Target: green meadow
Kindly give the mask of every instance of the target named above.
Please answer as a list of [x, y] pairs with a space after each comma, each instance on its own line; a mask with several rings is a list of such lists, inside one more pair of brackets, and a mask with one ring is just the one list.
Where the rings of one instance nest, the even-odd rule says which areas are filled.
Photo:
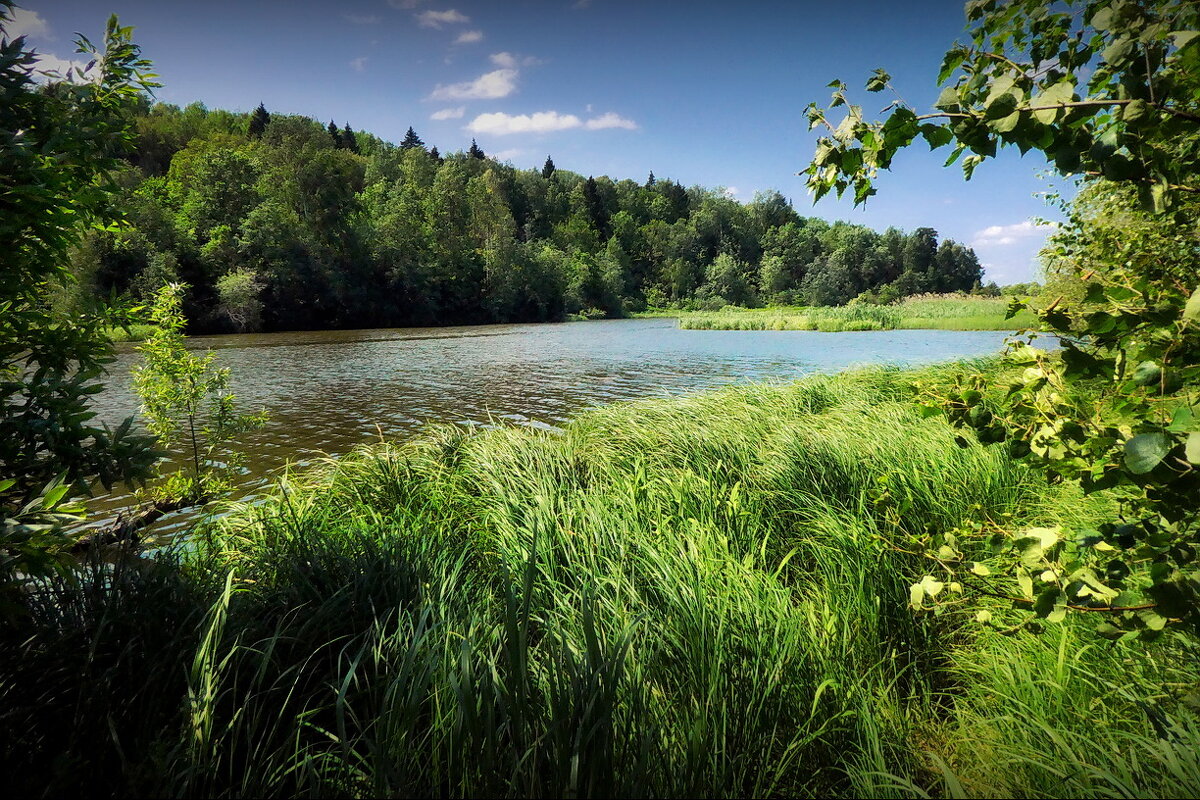
[[[1010, 533], [1032, 524], [1081, 529], [1110, 509], [1067, 484], [1053, 485], [997, 447], [960, 446], [942, 418], [924, 418], [910, 398], [913, 379], [942, 380], [954, 366], [911, 372], [876, 369], [597, 408], [554, 433], [510, 426], [479, 431], [440, 426], [409, 442], [374, 446], [287, 479], [269, 500], [237, 508], [194, 534], [190, 547], [38, 584], [21, 624], [5, 629], [4, 687], [27, 702], [7, 707], [4, 764], [14, 793], [245, 796], [1193, 796], [1200, 785], [1200, 725], [1184, 689], [1200, 652], [1183, 638], [1129, 644], [1098, 639], [1086, 619], [1015, 635], [1006, 629], [1030, 614], [1007, 601], [972, 597], [967, 612], [948, 602], [936, 613], [909, 607], [909, 586], [929, 569], [917, 541], [926, 534], [987, 525]], [[995, 615], [991, 627], [973, 621], [982, 605]]]
[[680, 328], [698, 330], [804, 330], [829, 332], [850, 331], [873, 331], [899, 329], [982, 330], [1016, 330], [1034, 326], [1037, 320], [1031, 312], [1023, 310], [1011, 319], [1006, 318], [1009, 300], [1001, 297], [981, 297], [962, 294], [920, 295], [887, 305], [856, 304], [834, 307], [783, 306], [754, 309], [730, 307], [714, 312], [672, 312], [672, 316], [678, 315]]

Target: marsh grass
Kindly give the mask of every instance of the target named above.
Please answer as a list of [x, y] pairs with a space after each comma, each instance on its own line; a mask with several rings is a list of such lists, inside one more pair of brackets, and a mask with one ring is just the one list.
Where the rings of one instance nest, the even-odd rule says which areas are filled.
[[1013, 319], [1006, 319], [1008, 299], [956, 294], [915, 296], [891, 305], [854, 304], [840, 307], [780, 307], [753, 309], [730, 307], [717, 312], [682, 312], [679, 316], [679, 326], [684, 329], [701, 330], [801, 330], [830, 332], [905, 329], [974, 330], [1015, 330], [1034, 327], [1037, 319], [1028, 311], [1019, 312]]
[[[85, 785], [113, 793], [231, 796], [904, 796], [928, 794], [1091, 796], [1178, 793], [1197, 788], [1197, 727], [1170, 686], [1194, 680], [1194, 654], [1181, 644], [1103, 645], [1078, 625], [1044, 637], [1003, 637], [965, 623], [966, 612], [918, 616], [907, 607], [908, 584], [927, 568], [910, 537], [982, 519], [1086, 525], [1096, 510], [1069, 486], [1051, 486], [995, 448], [959, 447], [946, 423], [921, 417], [909, 399], [913, 373], [879, 369], [596, 408], [557, 432], [439, 427], [408, 443], [378, 445], [289, 478], [268, 502], [238, 509], [195, 537], [192, 551], [139, 568], [68, 577], [43, 585], [0, 652], [0, 685], [5, 693], [3, 766], [23, 793], [69, 792]], [[923, 370], [928, 381], [954, 368]]]

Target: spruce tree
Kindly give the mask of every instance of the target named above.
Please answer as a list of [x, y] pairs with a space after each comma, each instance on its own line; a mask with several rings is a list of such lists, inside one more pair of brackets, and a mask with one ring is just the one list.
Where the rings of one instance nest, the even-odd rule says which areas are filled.
[[588, 213], [595, 228], [600, 234], [602, 238], [607, 239], [609, 234], [609, 215], [599, 192], [598, 186], [593, 177], [589, 176], [584, 185], [583, 194]]
[[251, 137], [256, 138], [260, 138], [265, 131], [267, 125], [270, 121], [270, 115], [265, 108], [264, 104], [260, 102], [259, 106], [254, 111], [250, 119], [248, 132]]
[[478, 159], [483, 159], [486, 157], [484, 152], [478, 146], [474, 138], [472, 141], [468, 153], [470, 157]]
[[550, 179], [556, 171], [556, 168], [550, 156], [548, 155], [542, 169], [541, 174], [544, 179]]
[[417, 148], [424, 148], [424, 143], [415, 132], [411, 125], [407, 130], [406, 134], [400, 146], [402, 150]]
[[656, 179], [654, 174], [652, 170], [651, 170], [646, 181], [645, 186], [647, 188], [653, 188], [656, 184]]
[[333, 121], [331, 119], [327, 127], [328, 132], [332, 139], [335, 148], [340, 148], [343, 146], [339, 130]]
[[341, 145], [355, 154], [359, 153], [359, 148], [355, 134], [347, 122], [344, 127], [341, 133]]
[[430, 149], [429, 153], [430, 157], [437, 161], [439, 164], [443, 163], [443, 159], [441, 157], [437, 147], [435, 146]]

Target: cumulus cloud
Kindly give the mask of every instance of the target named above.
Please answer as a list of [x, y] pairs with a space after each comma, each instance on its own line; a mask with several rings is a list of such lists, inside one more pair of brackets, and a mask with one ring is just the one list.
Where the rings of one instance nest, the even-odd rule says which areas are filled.
[[359, 72], [363, 72], [365, 68], [365, 64], [368, 59], [368, 56], [363, 56], [352, 59], [349, 63], [354, 70]]
[[462, 118], [465, 112], [465, 106], [461, 106], [456, 108], [445, 108], [434, 112], [431, 116], [431, 120], [439, 121]]
[[427, 27], [439, 29], [446, 25], [455, 24], [463, 24], [470, 21], [469, 17], [454, 9], [450, 9], [442, 11], [437, 11], [430, 9], [416, 15], [418, 23], [421, 27]]
[[[52, 80], [64, 79], [68, 78], [68, 70], [86, 70], [88, 62], [62, 58], [52, 53], [39, 52], [35, 54], [37, 59], [33, 66], [36, 80], [44, 82], [50, 80], [49, 76], [40, 73], [56, 73], [57, 77]], [[84, 74], [84, 81], [96, 80], [100, 74], [98, 70], [93, 70]], [[70, 80], [78, 83], [78, 74], [71, 72]]]
[[377, 15], [371, 14], [360, 14], [348, 13], [344, 17], [353, 24], [366, 25], [378, 25], [382, 20]]
[[10, 40], [23, 36], [34, 38], [51, 39], [50, 29], [48, 24], [37, 12], [18, 7], [10, 9], [9, 13], [11, 20], [6, 23], [6, 34]]
[[1004, 246], [1037, 237], [1043, 237], [1056, 227], [1052, 224], [1043, 224], [1030, 219], [1021, 222], [1008, 225], [993, 225], [975, 233], [972, 242], [973, 247]]
[[555, 111], [544, 111], [531, 114], [510, 115], [503, 112], [496, 112], [480, 114], [467, 125], [467, 129], [474, 133], [498, 135], [507, 135], [523, 133], [543, 133], [578, 128], [583, 124], [579, 117], [571, 114], [560, 114]]
[[521, 148], [511, 148], [496, 152], [491, 154], [491, 158], [497, 161], [507, 161], [517, 157], [525, 153], [525, 150]]
[[740, 190], [735, 186], [728, 186], [723, 189], [725, 195], [732, 198], [739, 194]]
[[463, 32], [454, 40], [454, 44], [463, 44], [476, 43], [482, 41], [484, 37], [482, 30], [472, 30]]
[[502, 112], [493, 112], [478, 115], [466, 126], [468, 130], [480, 134], [507, 135], [527, 133], [537, 134], [576, 129], [598, 130], [609, 128], [636, 129], [636, 124], [611, 112], [596, 118], [585, 121], [573, 114], [561, 114], [556, 111], [551, 110], [525, 114], [512, 115]]
[[624, 118], [613, 112], [608, 112], [600, 116], [586, 121], [586, 127], [590, 130], [596, 130], [612, 128], [619, 128], [629, 130], [634, 130], [638, 127], [636, 123], [630, 119]]
[[518, 57], [510, 52], [506, 51], [492, 54], [489, 57], [493, 64], [506, 68], [515, 68], [518, 66], [532, 66], [542, 63], [538, 58], [531, 56]]
[[517, 69], [505, 68], [486, 73], [475, 80], [447, 85], [438, 84], [430, 95], [430, 99], [439, 100], [467, 100], [504, 98], [516, 90]]

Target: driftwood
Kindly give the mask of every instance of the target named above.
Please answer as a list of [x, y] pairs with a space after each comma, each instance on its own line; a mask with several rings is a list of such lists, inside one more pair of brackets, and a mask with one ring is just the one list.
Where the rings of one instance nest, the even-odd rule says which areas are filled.
[[155, 501], [144, 505], [133, 511], [121, 512], [110, 525], [96, 530], [80, 538], [72, 547], [72, 551], [78, 553], [94, 547], [103, 547], [116, 545], [135, 546], [141, 541], [140, 532], [167, 514], [202, 504], [208, 500], [207, 496], [199, 497], [173, 498]]

